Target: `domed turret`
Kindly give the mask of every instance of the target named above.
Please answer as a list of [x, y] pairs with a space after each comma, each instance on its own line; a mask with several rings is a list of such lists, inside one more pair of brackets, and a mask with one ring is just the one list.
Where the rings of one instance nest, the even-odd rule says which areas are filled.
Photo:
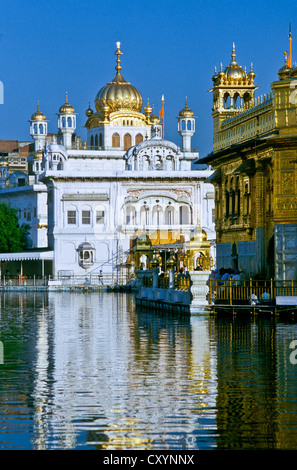
[[187, 98], [186, 98], [184, 107], [179, 113], [178, 118], [178, 131], [182, 138], [182, 147], [183, 151], [191, 151], [191, 139], [195, 131], [195, 117], [193, 111], [188, 107], [187, 102]]
[[[117, 41], [117, 49], [115, 53], [117, 56], [117, 66], [115, 67], [117, 71], [116, 75], [113, 80], [103, 87], [98, 93], [95, 99], [96, 110], [103, 115], [107, 113], [106, 105], [108, 108], [108, 114], [119, 110], [125, 110], [141, 112], [142, 106], [142, 97], [139, 91], [132, 85], [124, 79], [120, 71], [122, 68], [120, 64], [120, 56], [122, 53], [120, 50], [120, 43]], [[101, 108], [105, 107], [104, 110]]]
[[72, 136], [76, 128], [76, 114], [74, 109], [68, 102], [68, 96], [66, 91], [66, 100], [65, 104], [60, 107], [58, 115], [58, 125], [59, 129], [63, 136], [63, 144], [67, 150], [72, 147]]
[[39, 102], [38, 100], [37, 111], [31, 116], [30, 125], [30, 134], [33, 138], [35, 142], [35, 151], [40, 150], [38, 149], [43, 149], [45, 145], [47, 134], [47, 123], [46, 116], [40, 111], [39, 106]]
[[187, 98], [186, 100], [185, 107], [179, 112], [179, 116], [182, 117], [190, 117], [194, 116], [194, 114], [192, 110], [187, 106]]
[[38, 100], [37, 110], [31, 117], [31, 121], [46, 121], [46, 116], [40, 111], [39, 106], [39, 102]]
[[59, 110], [59, 114], [74, 114], [75, 112], [74, 108], [68, 103], [68, 96], [66, 91], [66, 100], [65, 104], [61, 106]]
[[234, 80], [238, 80], [243, 79], [247, 76], [244, 70], [238, 65], [236, 60], [235, 59], [236, 56], [235, 51], [235, 44], [233, 43], [232, 53], [231, 58], [232, 56], [232, 59], [229, 65], [229, 66], [226, 67], [224, 72], [227, 78]]

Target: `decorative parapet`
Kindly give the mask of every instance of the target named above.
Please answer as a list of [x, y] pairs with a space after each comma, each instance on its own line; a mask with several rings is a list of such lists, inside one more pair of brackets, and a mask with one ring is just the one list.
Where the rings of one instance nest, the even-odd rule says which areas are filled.
[[270, 95], [266, 98], [264, 95], [264, 100], [255, 106], [228, 119], [223, 122], [219, 131], [214, 138], [214, 151], [226, 148], [232, 145], [247, 141], [252, 138], [267, 133], [276, 127], [275, 118], [275, 110], [272, 96]]

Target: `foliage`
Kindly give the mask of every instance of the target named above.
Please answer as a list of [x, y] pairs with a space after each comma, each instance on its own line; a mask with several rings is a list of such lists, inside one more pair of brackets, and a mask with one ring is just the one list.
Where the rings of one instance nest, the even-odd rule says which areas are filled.
[[12, 208], [4, 203], [0, 203], [0, 253], [9, 253], [22, 251], [26, 248], [29, 229], [29, 226], [24, 224], [21, 226], [19, 226], [18, 212], [17, 209]]

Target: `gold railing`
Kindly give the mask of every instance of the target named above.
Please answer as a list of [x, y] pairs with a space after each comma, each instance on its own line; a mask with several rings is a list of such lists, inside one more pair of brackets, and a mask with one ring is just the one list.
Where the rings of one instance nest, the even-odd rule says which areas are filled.
[[210, 304], [220, 304], [220, 303], [232, 305], [241, 304], [246, 304], [255, 305], [259, 303], [274, 303], [277, 296], [297, 296], [297, 281], [293, 280], [287, 281], [276, 281], [272, 279], [268, 280], [234, 280], [230, 279], [225, 281], [210, 279], [209, 282], [209, 292]]
[[[174, 289], [177, 290], [181, 290], [188, 291], [191, 285], [191, 280], [189, 276], [185, 275], [183, 275], [175, 274], [174, 279]], [[158, 288], [168, 289], [169, 287], [169, 277], [168, 273], [162, 273], [162, 274], [158, 276]], [[142, 286], [145, 287], [152, 287], [153, 285], [153, 277], [151, 273], [150, 273], [142, 277]]]
[[175, 290], [181, 290], [188, 291], [191, 285], [191, 280], [189, 276], [185, 275], [175, 274]]

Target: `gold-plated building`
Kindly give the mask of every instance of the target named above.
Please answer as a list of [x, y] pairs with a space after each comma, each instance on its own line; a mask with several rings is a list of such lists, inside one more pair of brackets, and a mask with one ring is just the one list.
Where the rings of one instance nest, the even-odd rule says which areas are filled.
[[213, 97], [213, 152], [198, 162], [212, 165], [214, 172], [210, 179], [215, 188], [215, 211], [217, 246], [217, 267], [240, 269], [245, 275], [259, 278], [274, 277], [278, 279], [297, 279], [297, 90], [297, 66], [292, 65], [290, 48], [288, 59], [285, 52], [285, 64], [278, 72], [278, 78], [272, 82], [270, 93], [255, 99], [255, 75], [252, 65], [249, 73], [237, 64], [235, 57], [235, 47], [233, 43], [232, 58], [229, 66], [214, 73], [212, 93]]

